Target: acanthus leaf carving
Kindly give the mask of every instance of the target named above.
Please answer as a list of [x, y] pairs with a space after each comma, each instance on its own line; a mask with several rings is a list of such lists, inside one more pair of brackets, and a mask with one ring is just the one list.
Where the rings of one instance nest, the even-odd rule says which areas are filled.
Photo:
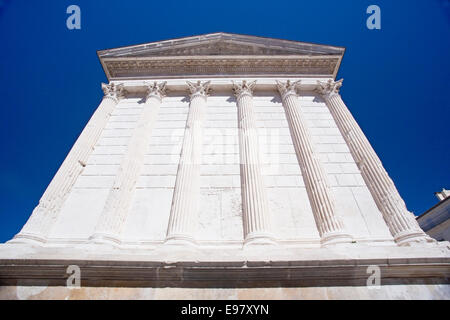
[[286, 83], [284, 83], [280, 81], [276, 80], [278, 90], [283, 100], [287, 95], [294, 94], [292, 95], [297, 95], [297, 91], [299, 88], [301, 82], [300, 80], [292, 82], [289, 80], [288, 79]]
[[241, 84], [238, 84], [233, 81], [232, 82], [232, 90], [236, 97], [238, 97], [246, 94], [247, 95], [253, 96], [253, 90], [256, 84], [256, 80], [249, 82], [248, 82], [245, 80], [243, 80]]
[[343, 82], [343, 78], [337, 81], [330, 79], [326, 82], [322, 81], [317, 81], [317, 86], [316, 90], [321, 94], [325, 96], [331, 97], [332, 95], [339, 94], [339, 91], [342, 86]]
[[102, 83], [101, 86], [102, 89], [105, 97], [109, 97], [118, 100], [124, 97], [126, 93], [126, 91], [123, 84], [118, 84], [112, 83], [108, 84]]
[[188, 81], [186, 82], [190, 93], [191, 98], [196, 95], [200, 95], [205, 97], [209, 95], [210, 94], [212, 90], [210, 87], [211, 82], [207, 81], [203, 83], [202, 84], [200, 80], [196, 82], [196, 83]]
[[159, 83], [155, 82], [151, 83], [144, 82], [147, 86], [146, 99], [147, 99], [152, 96], [154, 96], [160, 99], [160, 100], [164, 97], [165, 97], [168, 91], [167, 86], [166, 88], [167, 83], [166, 81]]

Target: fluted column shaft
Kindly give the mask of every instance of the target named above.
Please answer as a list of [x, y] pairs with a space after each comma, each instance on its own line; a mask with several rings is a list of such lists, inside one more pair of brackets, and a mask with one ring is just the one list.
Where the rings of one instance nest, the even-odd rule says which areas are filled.
[[197, 218], [199, 206], [200, 182], [200, 167], [202, 160], [202, 129], [209, 90], [209, 82], [195, 84], [188, 82], [188, 86], [191, 92], [189, 111], [185, 131], [180, 160], [178, 168], [169, 221], [166, 238], [166, 241], [174, 243], [181, 241], [195, 242], [194, 234], [197, 222]]
[[41, 242], [45, 242], [47, 237], [55, 223], [62, 207], [70, 191], [86, 165], [87, 161], [93, 150], [111, 114], [123, 93], [123, 85], [108, 85], [102, 84], [102, 88], [105, 94], [100, 104], [83, 130], [52, 180], [41, 198], [38, 205], [33, 211], [29, 219], [20, 232], [14, 239], [29, 239]]
[[158, 85], [156, 82], [152, 85], [148, 86], [148, 92], [144, 106], [136, 127], [130, 140], [126, 154], [120, 166], [112, 188], [110, 191], [102, 213], [99, 219], [91, 239], [98, 241], [110, 241], [118, 243], [121, 231], [128, 215], [133, 194], [144, 163], [144, 157], [148, 148], [152, 132], [164, 94], [165, 86], [165, 82]]
[[234, 84], [234, 90], [237, 100], [239, 135], [240, 161], [241, 192], [242, 196], [243, 226], [245, 243], [272, 242], [274, 237], [270, 231], [270, 222], [267, 196], [261, 171], [256, 121], [254, 113], [252, 90], [256, 82], [248, 83], [244, 80], [241, 85]]
[[318, 90], [322, 95], [357, 164], [365, 181], [395, 240], [400, 245], [407, 245], [416, 242], [434, 242], [420, 228], [413, 214], [408, 211], [404, 202], [397, 190], [392, 180], [384, 168], [380, 160], [364, 134], [346, 106], [338, 92], [343, 80], [335, 82], [330, 80], [329, 82], [319, 82]]
[[283, 103], [294, 146], [312, 208], [319, 233], [323, 244], [349, 242], [353, 241], [351, 236], [346, 233], [343, 222], [336, 214], [336, 206], [332, 190], [328, 183], [328, 180], [319, 157], [312, 143], [312, 139], [301, 110], [296, 88], [299, 82], [291, 83], [289, 80], [286, 84], [278, 82], [278, 88], [282, 97]]

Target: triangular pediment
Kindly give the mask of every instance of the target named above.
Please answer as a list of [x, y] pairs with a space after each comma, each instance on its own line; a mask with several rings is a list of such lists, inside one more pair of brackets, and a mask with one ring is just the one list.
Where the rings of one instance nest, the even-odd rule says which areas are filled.
[[[240, 43], [235, 43], [231, 41], [221, 40], [211, 41], [198, 44], [193, 43], [188, 45], [180, 46], [173, 46], [172, 48], [168, 48], [152, 50], [144, 50], [144, 52], [136, 53], [128, 56], [142, 57], [149, 56], [205, 56], [228, 55], [289, 55], [300, 54], [299, 51], [276, 48], [265, 47], [260, 45], [255, 45]], [[308, 54], [308, 52], [304, 50], [303, 54]]]
[[99, 57], [130, 57], [165, 56], [188, 56], [229, 55], [341, 55], [345, 49], [338, 47], [278, 39], [224, 33], [213, 33], [204, 35], [177, 39], [154, 42], [139, 45], [99, 51]]
[[[286, 72], [298, 74], [305, 72], [313, 74], [334, 74], [345, 49], [340, 47], [277, 39], [225, 33], [214, 33], [204, 35], [154, 42], [143, 44], [99, 51], [98, 54], [108, 78], [123, 78], [153, 76], [162, 77], [165, 69], [169, 76], [194, 76], [217, 75], [260, 74], [264, 73], [262, 66], [266, 63], [263, 59], [268, 59], [273, 63], [277, 58], [281, 69], [273, 65], [267, 74], [282, 74]], [[326, 61], [321, 61], [316, 58], [329, 59]], [[199, 62], [201, 58], [209, 61]], [[309, 59], [316, 59], [312, 61], [306, 61]], [[173, 70], [178, 68], [179, 72]], [[255, 59], [259, 59], [257, 63]]]

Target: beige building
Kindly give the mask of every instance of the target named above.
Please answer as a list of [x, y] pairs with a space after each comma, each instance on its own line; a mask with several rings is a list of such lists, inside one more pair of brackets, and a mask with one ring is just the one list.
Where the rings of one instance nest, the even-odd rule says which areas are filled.
[[[339, 94], [343, 82], [335, 80], [345, 48], [332, 46], [223, 33], [203, 35], [99, 51], [98, 56], [110, 83], [102, 85], [104, 97], [21, 231], [10, 241], [0, 246], [0, 298], [60, 299], [99, 298], [257, 299], [411, 298], [449, 298], [450, 252], [448, 242], [438, 243], [425, 234], [409, 211], [378, 157]], [[73, 288], [78, 278], [82, 288]]]

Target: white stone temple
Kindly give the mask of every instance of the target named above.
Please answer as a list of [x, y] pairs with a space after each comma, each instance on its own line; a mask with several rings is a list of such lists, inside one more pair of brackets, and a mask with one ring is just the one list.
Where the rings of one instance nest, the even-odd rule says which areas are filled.
[[[109, 82], [102, 85], [104, 96], [21, 231], [10, 241], [0, 246], [0, 299], [91, 299], [100, 298], [161, 299], [268, 299], [417, 298], [450, 299], [450, 247], [448, 242], [438, 243], [424, 233], [405, 204], [373, 148], [349, 110], [365, 106], [347, 106], [340, 95], [343, 82], [336, 79], [345, 49], [340, 47], [225, 33], [209, 34], [98, 51], [98, 55]], [[79, 267], [81, 287], [69, 287], [69, 266]]]

